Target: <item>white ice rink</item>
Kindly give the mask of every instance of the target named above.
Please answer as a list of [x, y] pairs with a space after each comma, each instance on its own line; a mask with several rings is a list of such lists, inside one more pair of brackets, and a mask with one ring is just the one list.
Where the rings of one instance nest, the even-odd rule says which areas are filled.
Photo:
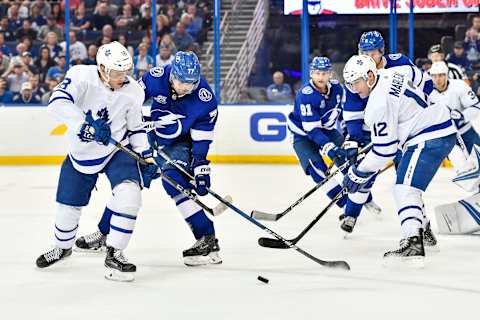
[[[51, 245], [55, 208], [55, 194], [59, 167], [0, 167], [0, 319], [154, 319], [229, 320], [310, 319], [321, 320], [346, 319], [350, 320], [371, 319], [478, 319], [480, 300], [480, 236], [439, 236], [440, 253], [427, 255], [425, 270], [382, 267], [382, 255], [386, 250], [397, 248], [400, 237], [400, 229], [391, 193], [393, 169], [378, 179], [374, 191], [376, 201], [385, 210], [381, 222], [367, 212], [363, 213], [350, 240], [342, 239], [338, 225], [339, 209], [331, 210], [298, 245], [319, 258], [330, 260], [344, 259], [350, 263], [352, 272], [328, 271], [293, 250], [279, 250], [260, 248], [256, 239], [267, 234], [231, 210], [214, 219], [224, 262], [221, 266], [189, 268], [182, 264], [181, 252], [194, 243], [193, 236], [157, 180], [152, 188], [143, 193], [145, 202], [126, 256], [138, 267], [134, 283], [118, 283], [103, 279], [103, 256], [74, 254], [63, 263], [40, 271], [35, 266], [35, 259]], [[220, 194], [231, 194], [237, 206], [247, 212], [252, 210], [281, 211], [312, 185], [297, 166], [214, 165], [213, 170], [213, 189]], [[271, 228], [287, 238], [295, 237], [326, 204], [326, 198], [319, 192], [282, 219], [268, 224]], [[441, 169], [425, 196], [427, 211], [432, 219], [434, 205], [457, 200], [466, 194], [449, 182], [453, 170]], [[88, 207], [83, 211], [79, 235], [94, 230], [110, 191], [108, 181], [102, 177]], [[263, 284], [256, 279], [259, 274], [271, 280], [269, 284]]]

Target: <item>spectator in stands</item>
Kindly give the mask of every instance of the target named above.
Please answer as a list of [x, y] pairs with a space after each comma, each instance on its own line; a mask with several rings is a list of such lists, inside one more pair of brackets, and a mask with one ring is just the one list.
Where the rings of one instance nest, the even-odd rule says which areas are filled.
[[[141, 4], [139, 8], [139, 11], [141, 18], [149, 19], [148, 18], [152, 19], [151, 18], [152, 6], [152, 2], [151, 0], [147, 0], [142, 4]], [[160, 6], [157, 0], [157, 15], [159, 12]]]
[[12, 93], [9, 89], [8, 91], [8, 84], [6, 80], [2, 78], [0, 78], [0, 104], [7, 104], [12, 103], [13, 97], [13, 91]]
[[22, 42], [21, 42], [17, 44], [16, 49], [16, 54], [13, 61], [17, 61], [21, 62], [22, 60], [21, 56], [22, 58], [23, 53], [28, 51], [28, 48], [26, 44]]
[[30, 2], [27, 0], [22, 1], [16, 1], [18, 2], [18, 6], [19, 16], [21, 19], [25, 19], [29, 18], [29, 10]]
[[47, 71], [48, 73], [49, 68], [55, 65], [55, 61], [51, 58], [50, 53], [50, 49], [46, 46], [41, 46], [39, 54], [34, 63], [36, 67], [37, 67], [39, 71], [40, 81], [41, 83], [45, 83], [46, 77]]
[[472, 25], [466, 32], [464, 43], [467, 58], [472, 64], [474, 69], [480, 68], [480, 15], [478, 15], [473, 17], [472, 21]]
[[173, 56], [177, 52], [177, 48], [173, 40], [173, 37], [171, 33], [167, 34], [166, 34], [162, 37], [161, 42], [169, 47], [172, 54]]
[[32, 29], [31, 22], [29, 19], [25, 19], [22, 23], [22, 27], [17, 30], [15, 36], [18, 39], [22, 39], [20, 38], [27, 37], [31, 39], [31, 40], [35, 40], [37, 37], [37, 33], [36, 31]]
[[8, 8], [10, 4], [9, 5], [8, 1], [4, 0], [0, 0], [0, 16], [7, 16], [7, 14]]
[[33, 104], [39, 104], [40, 100], [38, 96], [34, 95], [33, 94], [32, 87], [31, 83], [27, 81], [27, 82], [22, 83], [20, 92], [14, 95], [12, 103], [15, 104], [20, 104], [24, 105]]
[[42, 16], [47, 16], [51, 14], [51, 7], [49, 3], [45, 0], [37, 0], [31, 5], [34, 5], [38, 7]]
[[100, 2], [97, 7], [97, 12], [93, 15], [92, 22], [92, 26], [94, 31], [98, 31], [103, 29], [104, 26], [108, 24], [112, 26], [114, 23], [114, 21], [112, 17], [108, 15], [108, 7], [107, 3], [103, 2]]
[[88, 48], [88, 54], [87, 58], [82, 61], [83, 64], [88, 65], [96, 65], [96, 56], [98, 48], [97, 47], [95, 44], [90, 44]]
[[129, 52], [132, 57], [134, 56], [134, 51], [133, 47], [128, 44], [128, 42], [127, 38], [125, 34], [120, 34], [118, 37], [118, 42], [120, 42]]
[[102, 44], [106, 44], [109, 43], [113, 41], [113, 29], [112, 25], [106, 24], [102, 29], [102, 35], [96, 40], [96, 44], [99, 48]]
[[169, 64], [173, 61], [173, 57], [171, 50], [168, 45], [162, 42], [160, 45], [159, 49], [159, 53], [156, 57], [156, 62], [157, 66], [163, 66]]
[[190, 17], [191, 22], [189, 26], [185, 29], [192, 37], [196, 39], [201, 31], [202, 29], [203, 23], [203, 19], [197, 13], [197, 8], [195, 4], [189, 4], [186, 11]]
[[4, 74], [8, 69], [10, 65], [10, 58], [7, 54], [6, 56], [1, 50], [0, 53], [0, 76]]
[[26, 68], [28, 69], [28, 73], [34, 75], [39, 73], [39, 71], [37, 67], [33, 64], [33, 60], [32, 55], [30, 51], [26, 51], [22, 53], [21, 59]]
[[36, 96], [37, 98], [37, 100], [41, 101], [41, 97], [47, 92], [47, 88], [49, 88], [44, 84], [40, 84], [39, 76], [38, 74], [34, 74], [30, 76], [29, 81], [31, 83], [32, 87], [32, 94]]
[[48, 91], [43, 95], [41, 99], [41, 103], [46, 105], [49, 101], [53, 91], [55, 88], [60, 82], [55, 79], [53, 79], [48, 82]]
[[210, 30], [213, 25], [213, 19], [210, 8], [210, 4], [208, 3], [203, 3], [202, 9], [203, 23], [203, 28], [207, 30]]
[[20, 28], [22, 25], [22, 19], [19, 14], [19, 6], [15, 3], [13, 3], [8, 10], [8, 19], [11, 30], [13, 32]]
[[158, 15], [156, 20], [157, 24], [157, 36], [161, 39], [165, 34], [170, 33], [171, 33], [171, 30], [168, 18], [166, 15], [161, 14], [159, 15]]
[[4, 32], [0, 31], [0, 53], [1, 51], [4, 55], [11, 56], [11, 51], [9, 47], [5, 45], [5, 36]]
[[11, 66], [2, 76], [6, 78], [8, 84], [8, 88], [14, 93], [20, 92], [21, 87], [23, 83], [28, 81], [29, 75], [26, 68], [21, 61], [15, 61]]
[[467, 59], [464, 48], [464, 45], [462, 41], [456, 41], [454, 44], [453, 52], [447, 55], [446, 60], [449, 64], [450, 63], [454, 64], [460, 67], [467, 72], [467, 76], [471, 71], [472, 67], [470, 61]]
[[91, 18], [88, 14], [87, 16], [85, 5], [82, 1], [75, 12], [75, 14], [72, 18], [71, 29], [72, 30], [76, 32], [86, 32], [91, 26]]
[[52, 15], [55, 19], [56, 23], [61, 27], [64, 27], [65, 23], [65, 19], [64, 16], [60, 3], [52, 3], [51, 7], [52, 9]]
[[0, 20], [0, 31], [4, 36], [4, 40], [7, 41], [13, 41], [14, 37], [14, 32], [15, 30], [10, 27], [9, 21], [7, 16], [3, 16]]
[[[74, 31], [70, 31], [69, 33], [70, 45], [70, 56], [71, 64], [73, 65], [77, 64], [81, 64], [82, 60], [86, 59], [87, 57], [87, 50], [85, 44], [79, 41], [77, 41], [76, 36]], [[66, 42], [64, 41], [60, 44], [60, 48], [61, 47], [63, 52], [66, 52]]]
[[428, 57], [432, 62], [432, 63], [440, 61], [444, 61], [447, 65], [449, 69], [448, 77], [451, 79], [460, 79], [467, 80], [466, 74], [464, 72], [461, 67], [451, 63], [448, 63], [445, 59], [445, 54], [440, 44], [436, 44], [436, 45], [431, 46], [428, 52]]
[[134, 30], [137, 28], [138, 22], [138, 17], [132, 15], [132, 6], [128, 4], [124, 4], [122, 8], [122, 15], [117, 16], [115, 19], [115, 26], [121, 30]]
[[110, 0], [98, 0], [97, 9], [100, 4], [105, 3], [107, 7], [107, 11], [109, 16], [112, 17], [116, 17], [119, 13], [119, 7]]
[[171, 27], [172, 26], [176, 26], [177, 23], [179, 19], [174, 6], [173, 4], [168, 4], [167, 7], [166, 14], [169, 19]]
[[153, 67], [154, 61], [152, 57], [153, 56], [148, 55], [148, 48], [146, 44], [145, 43], [141, 43], [138, 47], [138, 55], [134, 56], [133, 60], [134, 68], [134, 76], [137, 78], [141, 77], [146, 70], [148, 70]]
[[267, 97], [269, 101], [276, 102], [291, 102], [293, 98], [292, 94], [292, 90], [288, 84], [284, 83], [284, 76], [282, 72], [278, 71], [273, 74], [273, 83], [267, 87]]
[[64, 76], [66, 71], [65, 69], [66, 65], [66, 58], [64, 53], [61, 53], [58, 58], [57, 61], [57, 65], [55, 65], [49, 68], [47, 72], [46, 80], [49, 81], [53, 79], [63, 79]]
[[49, 48], [51, 57], [55, 60], [60, 54], [63, 50], [61, 46], [58, 44], [58, 40], [57, 35], [55, 32], [49, 32], [47, 35], [43, 46], [47, 46]]
[[193, 46], [194, 40], [191, 35], [188, 34], [185, 30], [185, 26], [180, 22], [178, 22], [176, 26], [176, 30], [173, 36], [173, 40], [178, 51], [191, 51], [191, 50]]
[[46, 18], [42, 15], [41, 14], [40, 9], [37, 4], [33, 4], [31, 7], [31, 10], [30, 19], [32, 22], [32, 27], [33, 29], [38, 31], [39, 30], [41, 26], [45, 25], [47, 22]]
[[47, 24], [42, 26], [39, 31], [38, 36], [38, 40], [42, 41], [46, 41], [45, 40], [46, 37], [49, 32], [53, 32], [57, 35], [57, 39], [59, 40], [63, 40], [63, 31], [57, 24], [54, 16], [48, 14], [47, 19]]

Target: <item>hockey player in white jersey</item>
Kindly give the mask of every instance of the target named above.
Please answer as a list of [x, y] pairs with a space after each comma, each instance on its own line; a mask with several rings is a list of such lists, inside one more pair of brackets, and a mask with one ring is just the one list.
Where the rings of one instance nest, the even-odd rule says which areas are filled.
[[97, 55], [97, 66], [74, 65], [68, 72], [63, 82], [54, 89], [48, 105], [48, 112], [68, 126], [69, 151], [61, 169], [56, 198], [58, 204], [54, 230], [54, 239], [55, 247], [38, 258], [36, 263], [39, 268], [45, 268], [71, 255], [79, 223], [82, 208], [87, 205], [99, 173], [105, 173], [112, 187], [112, 195], [107, 205], [112, 214], [110, 232], [106, 240], [107, 252], [105, 263], [107, 279], [122, 281], [132, 281], [137, 267], [128, 262], [123, 254], [132, 234], [139, 209], [141, 205], [141, 186], [149, 187], [151, 180], [158, 177], [156, 165], [150, 165], [139, 168], [137, 162], [122, 152], [118, 152], [115, 146], [109, 143], [112, 139], [130, 147], [148, 161], [153, 163], [152, 154], [146, 133], [143, 127], [141, 111], [144, 93], [139, 84], [128, 75], [133, 66], [132, 59], [125, 47], [116, 42], [100, 46]]
[[432, 103], [444, 102], [451, 110], [451, 115], [458, 130], [459, 138], [449, 157], [458, 175], [452, 180], [465, 190], [476, 192], [468, 198], [449, 204], [441, 205], [435, 209], [437, 225], [440, 233], [445, 234], [469, 234], [480, 230], [480, 195], [479, 191], [480, 177], [480, 137], [471, 123], [480, 116], [480, 103], [478, 98], [469, 86], [462, 80], [448, 78], [449, 68], [445, 62], [441, 61], [433, 63], [429, 72], [432, 77], [435, 88], [429, 98]]
[[424, 235], [432, 234], [429, 221], [425, 216], [422, 196], [442, 162], [452, 149], [456, 140], [456, 130], [450, 117], [450, 113], [446, 106], [439, 104], [428, 105], [424, 98], [424, 93], [413, 85], [409, 78], [393, 69], [389, 70], [377, 70], [374, 62], [368, 55], [352, 56], [345, 66], [343, 74], [347, 86], [363, 98], [368, 98], [365, 114], [365, 124], [370, 128], [373, 147], [359, 164], [351, 167], [344, 179], [343, 185], [351, 192], [356, 192], [390, 161], [395, 157], [398, 149], [402, 150], [402, 158], [398, 165], [396, 183], [393, 189], [403, 236], [399, 249], [386, 252], [384, 258], [394, 257], [409, 258], [422, 262], [425, 255], [424, 244]]

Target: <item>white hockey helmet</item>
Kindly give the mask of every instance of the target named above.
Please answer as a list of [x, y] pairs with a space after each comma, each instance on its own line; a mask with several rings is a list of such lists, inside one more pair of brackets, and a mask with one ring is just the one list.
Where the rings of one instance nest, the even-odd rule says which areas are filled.
[[437, 61], [439, 62], [434, 62], [428, 72], [429, 72], [430, 75], [434, 75], [443, 74], [447, 75], [449, 70], [447, 64], [443, 61]]
[[[108, 83], [110, 79], [110, 71], [116, 71], [129, 73], [133, 66], [133, 61], [128, 51], [121, 43], [115, 41], [108, 44], [104, 44], [98, 49], [96, 57], [98, 70], [101, 72], [103, 71], [105, 77], [106, 82]], [[104, 70], [100, 70], [103, 64]]]
[[351, 84], [355, 81], [361, 78], [367, 81], [368, 79], [368, 73], [371, 72], [376, 76], [377, 72], [376, 64], [374, 60], [370, 56], [366, 55], [354, 55], [349, 59], [345, 65], [343, 72], [344, 81], [347, 86], [351, 89]]

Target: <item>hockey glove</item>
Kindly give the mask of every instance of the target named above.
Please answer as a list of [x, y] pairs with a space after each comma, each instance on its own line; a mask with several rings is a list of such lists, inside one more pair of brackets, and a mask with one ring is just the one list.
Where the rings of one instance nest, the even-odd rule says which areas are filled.
[[195, 186], [196, 184], [195, 190], [199, 196], [203, 196], [207, 194], [207, 190], [210, 186], [210, 168], [208, 160], [201, 160], [193, 159], [192, 165], [191, 167], [194, 174], [195, 180]]
[[352, 165], [345, 176], [344, 175], [343, 183], [343, 187], [346, 188], [349, 193], [354, 193], [361, 189], [361, 187], [367, 183], [374, 174], [374, 172], [363, 172], [358, 170], [355, 165]]
[[328, 156], [331, 160], [339, 161], [346, 160], [347, 156], [347, 154], [345, 150], [336, 146], [333, 142], [329, 142], [323, 146], [321, 150], [321, 154]]
[[359, 148], [359, 144], [357, 141], [351, 140], [346, 140], [343, 145], [343, 147], [346, 153], [346, 158], [350, 163], [354, 163], [354, 165], [357, 161]]
[[450, 112], [451, 117], [455, 124], [457, 128], [457, 129], [461, 127], [465, 124], [466, 120], [462, 112], [458, 110], [454, 109], [451, 109]]
[[146, 165], [141, 164], [140, 166], [142, 177], [143, 184], [145, 188], [149, 188], [153, 180], [158, 178], [160, 177], [160, 173], [158, 171], [158, 167], [155, 163], [154, 159], [153, 158], [153, 150], [149, 149], [141, 153], [140, 156], [150, 164]]
[[101, 118], [94, 120], [90, 110], [86, 113], [85, 122], [81, 127], [78, 135], [81, 140], [86, 142], [95, 141], [99, 143], [104, 145], [108, 145], [111, 137], [111, 133], [110, 128], [108, 124], [105, 120]]

